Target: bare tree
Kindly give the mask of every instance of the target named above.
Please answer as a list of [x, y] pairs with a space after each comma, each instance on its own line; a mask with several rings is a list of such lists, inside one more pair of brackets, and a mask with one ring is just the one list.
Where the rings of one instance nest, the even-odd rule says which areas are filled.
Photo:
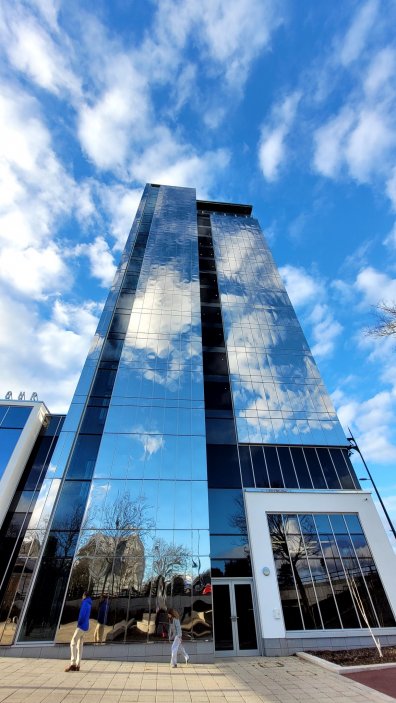
[[370, 336], [379, 337], [384, 337], [396, 335], [396, 303], [386, 303], [382, 301], [375, 306], [376, 316], [376, 321], [375, 325], [367, 330], [367, 334]]

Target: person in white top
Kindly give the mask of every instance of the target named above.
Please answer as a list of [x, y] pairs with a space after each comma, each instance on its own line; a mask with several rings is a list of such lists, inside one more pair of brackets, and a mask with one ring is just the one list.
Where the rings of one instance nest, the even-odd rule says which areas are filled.
[[171, 656], [171, 664], [172, 668], [177, 668], [177, 656], [179, 648], [185, 659], [186, 664], [188, 663], [189, 657], [182, 643], [182, 633], [179, 613], [175, 609], [169, 608], [167, 612], [170, 623], [169, 634], [169, 640], [172, 641]]

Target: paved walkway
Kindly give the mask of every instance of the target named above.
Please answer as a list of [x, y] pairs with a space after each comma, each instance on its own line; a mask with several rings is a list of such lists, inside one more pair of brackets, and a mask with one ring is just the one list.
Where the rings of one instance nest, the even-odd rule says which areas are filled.
[[217, 660], [215, 664], [179, 665], [177, 669], [171, 670], [168, 664], [160, 663], [124, 662], [89, 660], [83, 661], [81, 672], [64, 673], [64, 668], [67, 663], [56, 659], [34, 659], [6, 657], [0, 659], [0, 702], [13, 703], [232, 703], [373, 703], [395, 700], [351, 680], [294, 657], [282, 658], [246, 658]]

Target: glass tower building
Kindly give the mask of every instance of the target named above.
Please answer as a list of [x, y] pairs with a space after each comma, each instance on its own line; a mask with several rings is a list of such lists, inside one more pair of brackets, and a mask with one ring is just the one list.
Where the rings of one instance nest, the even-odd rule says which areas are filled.
[[128, 240], [22, 545], [32, 570], [31, 584], [23, 599], [16, 585], [12, 612], [17, 613], [14, 644], [22, 645], [68, 643], [75, 626], [82, 591], [89, 589], [93, 598], [92, 620], [96, 617], [99, 599], [105, 594], [110, 603], [104, 635], [106, 657], [168, 658], [166, 608], [173, 607], [180, 611], [183, 633], [192, 656], [203, 661], [216, 654], [283, 654], [309, 648], [370, 641], [369, 626], [386, 642], [396, 642], [396, 592], [393, 575], [396, 560], [369, 493], [362, 491], [348, 456], [348, 444], [261, 230], [248, 205], [196, 200], [195, 189], [146, 185]]

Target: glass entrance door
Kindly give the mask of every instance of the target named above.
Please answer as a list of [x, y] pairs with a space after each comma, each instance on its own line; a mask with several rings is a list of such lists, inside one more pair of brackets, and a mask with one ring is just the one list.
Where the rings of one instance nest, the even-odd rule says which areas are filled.
[[251, 656], [259, 654], [258, 647], [253, 605], [251, 581], [247, 579], [229, 580], [218, 580], [212, 579], [213, 597], [213, 606], [215, 649], [216, 654], [223, 656], [235, 656], [240, 655]]

